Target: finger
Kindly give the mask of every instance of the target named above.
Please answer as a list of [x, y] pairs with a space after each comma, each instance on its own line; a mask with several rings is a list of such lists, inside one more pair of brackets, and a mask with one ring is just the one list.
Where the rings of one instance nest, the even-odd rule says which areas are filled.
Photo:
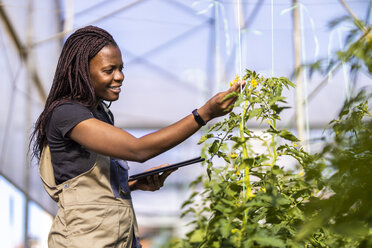
[[157, 182], [158, 184], [159, 189], [164, 186], [164, 180], [162, 176], [163, 175], [159, 176], [157, 180], [159, 181]]
[[169, 166], [169, 163], [166, 163], [161, 165], [160, 164], [159, 168]]
[[240, 81], [240, 82], [233, 86], [235, 86], [233, 89], [234, 91], [238, 93], [241, 92], [246, 84], [246, 81]]
[[150, 187], [154, 187], [154, 182], [152, 178], [152, 176], [148, 176], [147, 178], [147, 182]]
[[223, 107], [225, 110], [225, 112], [231, 110], [230, 108], [235, 102], [238, 98], [238, 95], [231, 97], [227, 99], [223, 102]]
[[149, 176], [147, 177], [148, 183], [148, 190], [151, 191], [155, 191], [159, 189], [160, 188], [158, 184], [158, 183], [155, 182], [159, 180], [154, 178], [156, 177], [154, 176], [158, 176], [156, 175], [153, 176]]
[[178, 169], [172, 169], [174, 170], [170, 170], [163, 173], [160, 177], [160, 180], [163, 184], [165, 180], [170, 174], [171, 174]]
[[[229, 94], [234, 92], [239, 93], [241, 89], [245, 84], [245, 82], [239, 82], [237, 83], [236, 83], [232, 86], [226, 91], [224, 92], [223, 97], [225, 97]], [[230, 97], [224, 100], [225, 105], [226, 107], [232, 104], [238, 99], [238, 95], [232, 97]]]
[[159, 181], [159, 175], [154, 175], [153, 178], [154, 185], [156, 189], [159, 189], [161, 186], [160, 187], [161, 183]]
[[238, 92], [242, 89], [241, 88], [245, 86], [246, 82], [244, 81], [240, 81], [236, 83], [235, 83], [230, 87], [228, 91], [229, 93], [234, 91]]
[[147, 171], [149, 171], [163, 167], [165, 167], [169, 165], [169, 163], [165, 163], [167, 164], [164, 164], [154, 167], [151, 168], [146, 170]]

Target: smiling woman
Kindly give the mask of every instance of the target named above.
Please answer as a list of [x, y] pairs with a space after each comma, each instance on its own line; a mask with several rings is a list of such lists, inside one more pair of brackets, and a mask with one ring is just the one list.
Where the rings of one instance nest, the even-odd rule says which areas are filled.
[[234, 91], [239, 91], [241, 85], [235, 84], [229, 89], [214, 96], [200, 108], [172, 125], [139, 138], [137, 138], [125, 131], [115, 127], [113, 115], [103, 101], [114, 101], [118, 100], [124, 78], [123, 63], [120, 50], [113, 38], [108, 32], [98, 27], [89, 26], [76, 31], [67, 39], [60, 56], [52, 86], [43, 111], [36, 122], [33, 137], [35, 137], [34, 154], [39, 160], [39, 172], [47, 193], [58, 203], [59, 210], [51, 228], [48, 242], [50, 247], [125, 247], [141, 247], [138, 237], [136, 220], [131, 200], [131, 191], [138, 190], [156, 191], [160, 188], [171, 171], [128, 182], [128, 168], [126, 160], [143, 162], [174, 147], [195, 133], [200, 127], [213, 118], [226, 114], [236, 98], [224, 98]]

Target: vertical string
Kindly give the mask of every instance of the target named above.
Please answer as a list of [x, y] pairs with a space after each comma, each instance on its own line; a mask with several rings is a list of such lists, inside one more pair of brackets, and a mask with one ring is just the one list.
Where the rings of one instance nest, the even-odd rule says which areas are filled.
[[[328, 59], [327, 60], [327, 64], [329, 65], [331, 61], [332, 57], [332, 50], [333, 38], [335, 30], [332, 30], [330, 33], [329, 38], [327, 54]], [[329, 70], [328, 75], [328, 82], [329, 84], [332, 80], [333, 76], [333, 71], [334, 67], [333, 67]]]
[[[342, 62], [343, 75], [344, 77], [345, 91], [346, 99], [349, 100], [350, 98], [350, 83], [348, 71], [344, 62]], [[339, 29], [337, 29], [338, 36], [339, 46], [342, 50], [343, 47], [342, 43], [341, 30]]]
[[[307, 152], [310, 152], [309, 140], [310, 134], [309, 116], [308, 111], [308, 104], [307, 97], [308, 93], [307, 86], [307, 78], [306, 73], [302, 73], [303, 79], [303, 86], [304, 104], [304, 109], [305, 115], [304, 113], [305, 121], [305, 143], [307, 150]], [[303, 12], [304, 8], [303, 4], [299, 4], [300, 11], [300, 22], [301, 42], [301, 55], [302, 53], [301, 60], [302, 65], [306, 60], [306, 45], [305, 41], [306, 41], [304, 33], [304, 14]], [[315, 56], [317, 56], [317, 49], [315, 52]]]
[[241, 19], [240, 12], [241, 14], [240, 4], [241, 6], [240, 0], [237, 0], [237, 4], [238, 20], [238, 51], [237, 49], [238, 55], [239, 73], [237, 73], [241, 79], [242, 67], [242, 57], [241, 40]]
[[274, 74], [274, 4], [274, 0], [271, 0], [271, 63], [272, 61], [271, 68], [271, 75], [273, 78]]
[[217, 84], [217, 90], [219, 90], [222, 79], [221, 81], [221, 77], [220, 70], [221, 72], [220, 63], [220, 45], [219, 38], [220, 40], [219, 23], [219, 19], [218, 4], [217, 6], [218, 2], [217, 0], [214, 5], [214, 25], [215, 31], [214, 29], [216, 42], [215, 51], [215, 64], [216, 68], [215, 72]]
[[[241, 78], [242, 70], [242, 64], [241, 45], [241, 20], [240, 11], [241, 13], [240, 6], [240, 0], [237, 0], [237, 17], [238, 35], [238, 44], [237, 53], [239, 69], [238, 73], [235, 74], [240, 76], [238, 77]], [[246, 188], [245, 177], [246, 179], [245, 171], [243, 171], [243, 197], [245, 197], [246, 193]]]

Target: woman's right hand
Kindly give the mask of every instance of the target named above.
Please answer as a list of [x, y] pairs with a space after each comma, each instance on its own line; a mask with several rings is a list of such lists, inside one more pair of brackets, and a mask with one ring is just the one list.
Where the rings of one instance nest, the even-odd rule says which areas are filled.
[[[164, 182], [168, 176], [172, 173], [178, 169], [171, 169], [173, 170], [168, 170], [164, 172], [161, 174], [157, 174], [143, 178], [138, 180], [130, 181], [128, 184], [131, 190], [132, 191], [136, 190], [149, 191], [155, 191], [160, 189], [164, 184]], [[170, 164], [164, 164], [157, 167], [153, 167], [145, 171], [149, 171], [160, 168], [168, 166]]]
[[218, 117], [222, 116], [228, 113], [232, 110], [231, 105], [233, 105], [237, 99], [237, 97], [232, 97], [224, 100], [225, 97], [230, 93], [234, 92], [239, 92], [242, 86], [243, 88], [245, 84], [244, 82], [238, 82], [234, 84], [226, 91], [218, 93], [205, 103], [202, 107], [197, 110], [199, 115], [200, 115], [205, 122], [207, 122], [212, 119]]

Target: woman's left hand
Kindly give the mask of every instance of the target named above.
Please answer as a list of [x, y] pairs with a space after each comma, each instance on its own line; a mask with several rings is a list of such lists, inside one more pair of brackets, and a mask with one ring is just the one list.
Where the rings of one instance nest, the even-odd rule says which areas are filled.
[[[132, 191], [136, 190], [151, 191], [155, 191], [160, 189], [164, 184], [165, 179], [172, 173], [178, 169], [173, 169], [175, 170], [171, 170], [164, 172], [161, 174], [152, 175], [142, 179], [131, 181], [129, 182], [129, 186], [131, 190]], [[145, 171], [148, 171], [170, 165], [168, 164], [164, 164], [157, 167], [153, 167]]]

